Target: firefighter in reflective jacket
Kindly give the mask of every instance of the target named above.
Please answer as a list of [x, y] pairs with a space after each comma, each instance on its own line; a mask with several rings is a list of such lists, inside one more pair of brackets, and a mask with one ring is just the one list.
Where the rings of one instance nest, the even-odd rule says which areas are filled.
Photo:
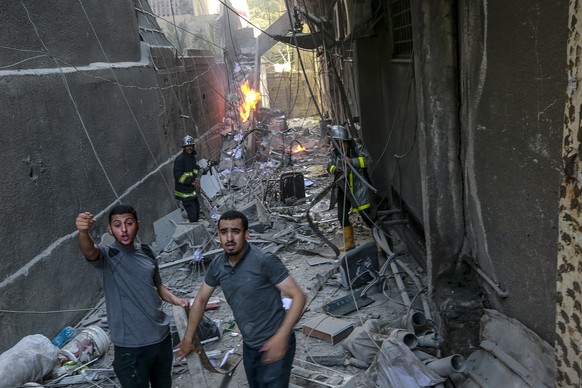
[[[346, 128], [339, 125], [333, 125], [330, 130], [330, 135], [335, 140], [333, 144], [341, 147], [341, 152], [334, 146], [327, 169], [334, 177], [338, 211], [338, 219], [343, 229], [344, 239], [344, 246], [339, 249], [345, 251], [355, 248], [354, 229], [349, 219], [350, 207], [353, 213], [359, 213], [364, 222], [372, 229], [374, 223], [371, 213], [372, 207], [370, 189], [359, 178], [367, 179], [367, 169], [371, 163], [371, 157], [365, 148], [351, 139]], [[359, 173], [360, 177], [354, 174], [348, 163]]]
[[175, 198], [181, 202], [187, 214], [189, 222], [199, 222], [200, 205], [197, 196], [197, 191], [199, 188], [199, 178], [200, 168], [197, 163], [196, 154], [194, 147], [195, 141], [192, 136], [188, 135], [183, 138], [181, 145], [184, 151], [174, 160], [173, 172], [175, 183]]

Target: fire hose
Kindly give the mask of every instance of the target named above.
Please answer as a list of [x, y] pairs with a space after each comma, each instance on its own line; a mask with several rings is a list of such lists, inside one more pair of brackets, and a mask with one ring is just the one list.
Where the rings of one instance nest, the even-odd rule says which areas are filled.
[[319, 194], [315, 196], [306, 212], [306, 217], [310, 227], [315, 234], [326, 244], [332, 249], [337, 257], [341, 254], [337, 246], [334, 245], [330, 240], [326, 238], [313, 221], [310, 216], [310, 210], [318, 203], [329, 193], [333, 186], [333, 182], [325, 188]]

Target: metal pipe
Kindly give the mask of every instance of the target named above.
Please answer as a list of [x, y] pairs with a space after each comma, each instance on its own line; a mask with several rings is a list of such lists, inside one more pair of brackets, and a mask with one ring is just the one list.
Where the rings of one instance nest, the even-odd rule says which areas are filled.
[[427, 363], [426, 366], [442, 377], [447, 377], [454, 373], [459, 373], [463, 371], [465, 367], [465, 358], [459, 354], [454, 354], [454, 355], [432, 361]]
[[395, 214], [402, 213], [402, 210], [400, 209], [394, 209], [390, 210], [380, 210], [376, 213], [378, 217], [390, 216], [391, 215]]
[[[394, 278], [400, 291], [403, 302], [408, 308], [411, 304], [410, 298], [407, 293], [403, 282], [395, 265], [393, 259], [390, 262], [390, 267], [394, 276]], [[395, 255], [391, 249], [385, 235], [378, 227], [373, 227], [373, 235], [375, 239], [378, 246], [386, 253], [388, 257], [394, 257]]]
[[[420, 293], [424, 288], [420, 282], [418, 278], [407, 265], [400, 260], [396, 259], [395, 261], [397, 265], [401, 267], [408, 275], [412, 280], [416, 286]], [[426, 296], [423, 292], [421, 295], [421, 299], [425, 316], [427, 320], [432, 321], [432, 317], [430, 309]]]
[[372, 339], [376, 342], [380, 344], [387, 338], [394, 339], [402, 343], [412, 350], [418, 345], [418, 341], [415, 334], [405, 329], [399, 328], [384, 328], [381, 333], [376, 333], [372, 335]]
[[384, 225], [389, 226], [393, 225], [408, 224], [410, 220], [406, 219], [401, 219], [403, 220], [389, 220], [381, 221], [381, 224]]
[[394, 276], [395, 280], [400, 291], [403, 302], [406, 306], [406, 307], [410, 307], [411, 303], [410, 299], [405, 289], [405, 287], [401, 277], [396, 266], [393, 261], [390, 263], [390, 267]]
[[480, 275], [482, 279], [486, 281], [495, 291], [498, 296], [502, 298], [506, 298], [509, 297], [509, 293], [507, 291], [503, 290], [499, 287], [499, 284], [495, 282], [482, 270], [466, 255], [462, 258], [468, 265]]
[[423, 327], [426, 323], [426, 318], [422, 313], [418, 312], [410, 312], [403, 316], [398, 323], [400, 327], [409, 331], [416, 334], [419, 328]]
[[419, 346], [426, 347], [431, 347], [438, 348], [443, 341], [444, 339], [434, 332], [430, 332], [430, 333], [420, 336], [416, 337], [418, 338]]

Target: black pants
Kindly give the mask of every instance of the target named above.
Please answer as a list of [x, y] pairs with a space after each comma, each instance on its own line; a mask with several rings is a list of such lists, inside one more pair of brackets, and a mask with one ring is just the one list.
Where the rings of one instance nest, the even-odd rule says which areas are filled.
[[286, 353], [283, 359], [273, 363], [265, 364], [262, 361], [262, 352], [257, 349], [253, 349], [243, 344], [243, 362], [248, 382], [250, 388], [289, 388], [289, 383], [291, 370], [296, 348], [296, 341], [295, 334], [291, 333], [289, 340], [289, 345]]
[[[353, 205], [351, 203], [349, 199], [345, 194], [342, 188], [338, 187], [337, 192], [337, 201], [338, 219], [342, 227], [347, 227], [351, 225], [349, 218], [350, 209]], [[358, 212], [363, 220], [369, 228], [373, 228], [374, 222], [372, 219], [368, 208], [358, 211]]]
[[116, 375], [120, 383], [123, 388], [149, 388], [151, 382], [151, 388], [171, 388], [172, 384], [172, 378], [171, 374], [173, 359], [173, 352], [171, 338], [170, 334], [163, 341], [157, 344], [136, 348], [118, 347], [114, 346], [114, 358], [113, 367]]
[[193, 199], [183, 200], [182, 201], [183, 206], [186, 211], [188, 218], [189, 222], [198, 222], [199, 218], [200, 209], [200, 205], [197, 197]]

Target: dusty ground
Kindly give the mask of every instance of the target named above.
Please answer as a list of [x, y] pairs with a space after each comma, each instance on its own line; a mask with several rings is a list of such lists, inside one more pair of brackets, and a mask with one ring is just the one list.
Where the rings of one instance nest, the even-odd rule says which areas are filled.
[[[297, 239], [282, 247], [277, 252], [299, 284], [312, 299], [308, 308], [296, 326], [297, 344], [296, 360], [305, 360], [310, 356], [333, 355], [350, 356], [341, 343], [334, 345], [320, 339], [308, 337], [301, 331], [303, 323], [322, 313], [324, 305], [349, 294], [348, 290], [341, 287], [341, 275], [337, 273], [327, 280], [320, 288], [316, 287], [319, 278], [332, 269], [337, 258], [330, 247], [322, 243], [309, 227], [305, 214], [313, 199], [331, 180], [324, 171], [327, 160], [327, 148], [317, 146], [319, 131], [316, 123], [297, 123], [297, 128], [292, 130], [288, 141], [297, 138], [308, 150], [292, 156], [293, 165], [282, 168], [269, 169], [270, 176], [261, 180], [277, 179], [281, 173], [289, 171], [300, 172], [314, 184], [306, 187], [306, 202], [289, 206], [278, 201], [268, 191], [262, 197], [276, 229], [263, 231], [265, 235], [292, 226], [297, 234], [309, 239]], [[374, 303], [339, 318], [352, 321], [356, 327], [371, 318], [380, 318], [387, 321], [397, 320], [407, 312], [393, 277], [387, 277], [383, 291], [376, 288], [371, 289], [368, 295]], [[194, 298], [204, 275], [204, 268], [187, 264], [166, 267], [162, 271], [162, 278], [170, 290], [183, 297]], [[328, 197], [311, 209], [311, 216], [325, 236], [337, 246], [343, 245], [341, 230], [336, 219], [336, 210], [328, 210]], [[224, 332], [221, 340], [204, 345], [206, 352], [218, 351], [222, 353], [241, 345], [241, 338], [235, 325], [231, 330]], [[207, 310], [207, 317], [221, 321], [223, 330], [230, 328], [233, 316], [219, 288], [215, 294], [222, 300], [219, 309]], [[187, 365], [183, 362], [175, 365], [173, 374], [174, 388], [192, 387]], [[349, 365], [332, 367], [354, 377], [354, 387], [365, 387], [366, 374], [364, 370]], [[352, 219], [355, 225], [357, 246], [373, 240], [371, 233], [356, 215]], [[111, 374], [104, 372], [110, 378], [92, 382], [64, 386], [77, 387], [116, 387], [116, 378]], [[244, 370], [241, 363], [233, 374], [229, 387], [248, 387]], [[418, 280], [422, 283], [422, 274], [411, 258], [407, 258], [404, 246], [395, 246], [395, 250], [404, 253], [399, 258], [418, 274]], [[411, 279], [405, 278], [406, 287], [415, 308], [420, 308], [420, 298], [412, 299], [418, 291]], [[101, 305], [85, 318], [85, 323], [100, 323], [105, 314]], [[92, 368], [109, 370], [112, 360], [111, 347], [109, 352], [98, 360]], [[223, 376], [218, 374], [204, 373], [208, 387], [219, 387]], [[161, 255], [161, 263], [170, 262], [175, 256]], [[46, 382], [45, 386], [63, 386], [54, 380]], [[322, 263], [312, 266], [314, 259], [321, 259]], [[168, 313], [172, 315], [171, 306], [166, 306]], [[244, 190], [239, 194], [244, 195]]]

